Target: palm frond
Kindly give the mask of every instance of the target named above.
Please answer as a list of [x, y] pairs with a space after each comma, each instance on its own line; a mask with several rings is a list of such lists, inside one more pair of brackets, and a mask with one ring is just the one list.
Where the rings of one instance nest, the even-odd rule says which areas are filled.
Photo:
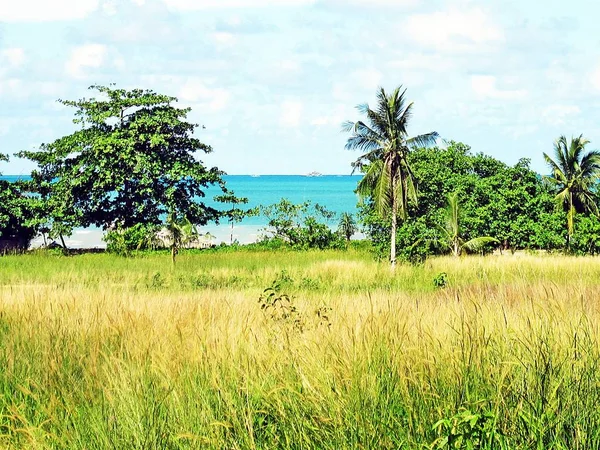
[[458, 200], [458, 196], [457, 192], [453, 192], [447, 196], [447, 207], [445, 213], [445, 225], [449, 233], [453, 239], [460, 236], [460, 215], [461, 209]]
[[500, 242], [496, 239], [491, 237], [479, 237], [470, 240], [464, 243], [461, 247], [469, 251], [478, 251], [482, 249], [486, 245]]
[[440, 137], [438, 133], [434, 131], [429, 133], [413, 137], [407, 140], [407, 144], [410, 148], [414, 149], [419, 148], [430, 148], [436, 146]]
[[546, 163], [550, 166], [552, 173], [553, 177], [545, 177], [555, 183], [566, 183], [567, 177], [565, 173], [558, 163], [555, 162], [550, 156], [545, 153], [543, 153]]
[[359, 196], [364, 199], [364, 198], [371, 197], [376, 188], [377, 183], [380, 176], [383, 168], [383, 164], [381, 160], [377, 160], [370, 163], [367, 167], [367, 171], [358, 183], [356, 191]]
[[385, 164], [382, 164], [380, 173], [372, 195], [373, 200], [375, 204], [377, 212], [384, 218], [388, 217], [391, 211], [393, 201], [392, 196], [394, 195], [391, 189], [392, 183], [392, 174], [389, 165]]

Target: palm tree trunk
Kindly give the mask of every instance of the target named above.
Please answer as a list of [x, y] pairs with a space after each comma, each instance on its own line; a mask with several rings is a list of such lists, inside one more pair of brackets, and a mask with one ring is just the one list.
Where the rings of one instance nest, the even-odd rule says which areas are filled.
[[176, 262], [177, 249], [175, 245], [172, 245], [171, 250], [172, 265], [175, 266]]
[[572, 238], [572, 236], [574, 232], [574, 217], [575, 211], [573, 203], [573, 195], [571, 191], [569, 194], [569, 200], [568, 223], [568, 230], [567, 245], [567, 249], [570, 250], [570, 246]]
[[397, 221], [397, 209], [396, 186], [397, 181], [396, 181], [395, 177], [392, 177], [392, 195], [391, 197], [392, 201], [391, 216], [392, 220], [391, 229], [391, 242], [390, 257], [391, 269], [395, 271], [396, 263], [396, 243]]
[[390, 261], [392, 270], [394, 270], [396, 265], [396, 237], [397, 219], [397, 215], [395, 211], [393, 211], [392, 214], [391, 237], [391, 242]]

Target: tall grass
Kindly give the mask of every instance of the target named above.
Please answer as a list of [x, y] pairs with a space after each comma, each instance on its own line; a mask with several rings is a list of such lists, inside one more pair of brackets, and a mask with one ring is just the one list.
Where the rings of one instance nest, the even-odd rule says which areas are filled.
[[[104, 255], [83, 255], [69, 258], [42, 254], [0, 258], [0, 447], [20, 449], [172, 448], [257, 449], [431, 448], [600, 449], [600, 314], [598, 277], [600, 260], [591, 258], [539, 257], [438, 258], [420, 267], [400, 266], [393, 275], [386, 264], [378, 264], [361, 252], [282, 252], [259, 252], [183, 254], [173, 270], [167, 254], [126, 259]], [[260, 294], [276, 279], [276, 295], [290, 294], [292, 303], [278, 302], [271, 308], [261, 309]], [[448, 273], [448, 287], [435, 289], [432, 279], [441, 272]]]

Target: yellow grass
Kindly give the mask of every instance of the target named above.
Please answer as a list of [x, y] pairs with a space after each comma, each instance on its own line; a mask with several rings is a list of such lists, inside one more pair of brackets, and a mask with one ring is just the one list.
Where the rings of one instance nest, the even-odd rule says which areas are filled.
[[[4, 258], [0, 301], [2, 346], [0, 379], [1, 443], [10, 448], [414, 448], [432, 443], [444, 433], [432, 426], [440, 419], [453, 417], [463, 407], [475, 412], [490, 412], [495, 417], [493, 427], [503, 439], [504, 448], [592, 448], [600, 435], [600, 415], [596, 412], [599, 393], [600, 259], [547, 256], [444, 258], [430, 260], [422, 267], [400, 266], [393, 275], [387, 266], [370, 260], [367, 255], [330, 252], [294, 254], [182, 254], [180, 266], [170, 269], [167, 255], [125, 260], [100, 254], [69, 258], [34, 256]], [[283, 280], [278, 292], [290, 294], [297, 312], [280, 321], [261, 309], [258, 297], [276, 279]], [[448, 274], [449, 286], [435, 289], [431, 280], [442, 271]]]

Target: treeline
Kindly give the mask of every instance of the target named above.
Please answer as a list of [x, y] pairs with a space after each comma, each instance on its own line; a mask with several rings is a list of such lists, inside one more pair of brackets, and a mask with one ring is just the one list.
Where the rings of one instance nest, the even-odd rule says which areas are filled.
[[361, 222], [366, 225], [367, 233], [380, 252], [389, 249], [390, 260], [393, 267], [398, 254], [407, 260], [420, 260], [430, 254], [449, 252], [459, 256], [464, 251], [488, 251], [497, 246], [502, 249], [562, 249], [574, 253], [595, 253], [599, 251], [600, 224], [598, 220], [598, 181], [600, 174], [600, 152], [586, 150], [588, 142], [582, 135], [568, 140], [563, 135], [555, 141], [553, 156], [543, 153], [550, 170], [550, 176], [542, 177], [531, 170], [527, 159], [522, 159], [514, 168], [483, 154], [471, 155], [468, 146], [452, 143], [447, 147], [439, 145], [441, 140], [437, 132], [411, 137], [407, 131], [414, 104], [406, 100], [406, 90], [399, 87], [389, 94], [382, 88], [378, 91], [376, 108], [360, 104], [357, 109], [367, 120], [347, 123], [344, 128], [350, 135], [345, 148], [362, 152], [353, 166], [364, 174], [357, 190], [364, 200], [361, 209]]
[[[532, 170], [528, 159], [521, 159], [515, 166], [510, 166], [492, 157], [479, 153], [474, 155], [466, 144], [452, 142], [447, 148], [418, 149], [409, 153], [408, 160], [418, 185], [418, 202], [409, 204], [408, 219], [401, 222], [397, 232], [398, 255], [404, 260], [418, 260], [433, 254], [449, 253], [444, 230], [449, 224], [447, 215], [449, 196], [455, 192], [459, 204], [458, 227], [461, 240], [467, 241], [484, 236], [494, 238], [495, 242], [490, 242], [475, 251], [487, 252], [495, 249], [511, 252], [517, 250], [567, 250], [579, 254], [594, 254], [600, 252], [600, 221], [595, 213], [576, 214], [573, 236], [568, 240], [567, 214], [561, 206], [557, 206], [555, 184]], [[367, 198], [360, 206], [360, 220], [381, 255], [389, 250], [390, 219], [384, 220], [377, 214], [372, 198]]]
[[[562, 136], [556, 141], [553, 156], [545, 155], [551, 175], [535, 174], [526, 158], [511, 166], [481, 153], [473, 154], [466, 144], [442, 141], [436, 132], [410, 138], [408, 128], [413, 104], [406, 100], [406, 91], [399, 88], [389, 94], [380, 88], [375, 109], [363, 104], [357, 108], [367, 121], [347, 122], [343, 130], [350, 134], [345, 148], [361, 152], [353, 167], [364, 175], [356, 188], [361, 197], [357, 219], [347, 214], [337, 218], [321, 206], [309, 204], [294, 205], [287, 201], [261, 208], [273, 235], [260, 244], [270, 249], [283, 244], [297, 248], [343, 248], [360, 227], [380, 255], [389, 254], [393, 266], [397, 257], [415, 262], [433, 254], [527, 250], [567, 251], [576, 254], [600, 253], [600, 233], [598, 179], [600, 172], [600, 153], [586, 150], [587, 141], [582, 136], [568, 140]], [[238, 197], [226, 188], [221, 169], [205, 167], [198, 156], [213, 150], [193, 135], [198, 126], [187, 121], [189, 109], [176, 107], [177, 99], [147, 90], [92, 86], [99, 98], [59, 102], [74, 109], [76, 131], [38, 149], [16, 154], [37, 164], [30, 181], [0, 181], [0, 250], [27, 249], [36, 234], [58, 240], [66, 248], [64, 237], [71, 235], [75, 228], [93, 226], [104, 229], [109, 250], [125, 254], [136, 249], [154, 248], [167, 241], [174, 259], [178, 249], [199, 236], [198, 227], [214, 221], [227, 221], [232, 227], [230, 240], [233, 244], [233, 225], [249, 215], [260, 211], [243, 209], [247, 199]], [[225, 210], [212, 209], [203, 202], [207, 187], [217, 185], [223, 193], [214, 198], [225, 205]], [[156, 238], [158, 231], [167, 233], [159, 243]], [[340, 224], [336, 233], [331, 228], [336, 220]]]

